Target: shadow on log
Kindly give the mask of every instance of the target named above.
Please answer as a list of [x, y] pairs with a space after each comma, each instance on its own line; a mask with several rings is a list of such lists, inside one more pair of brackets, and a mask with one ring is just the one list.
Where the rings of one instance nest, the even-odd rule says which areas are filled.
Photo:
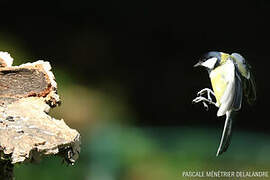
[[75, 130], [68, 127], [63, 120], [58, 120], [48, 115], [50, 108], [60, 104], [60, 100], [57, 94], [57, 86], [49, 62], [39, 61], [33, 63], [29, 63], [18, 66], [11, 66], [13, 60], [8, 53], [0, 52], [0, 138], [0, 179], [13, 179], [13, 167], [15, 163], [35, 162], [39, 162], [42, 157], [50, 155], [60, 155], [69, 164], [73, 164], [79, 156], [80, 148], [80, 134]]

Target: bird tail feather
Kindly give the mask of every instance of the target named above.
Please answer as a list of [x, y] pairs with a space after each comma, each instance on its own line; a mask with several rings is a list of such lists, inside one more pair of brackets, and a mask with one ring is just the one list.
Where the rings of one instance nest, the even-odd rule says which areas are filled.
[[227, 113], [226, 111], [226, 117], [223, 131], [219, 147], [217, 152], [216, 155], [217, 156], [221, 155], [221, 154], [227, 150], [229, 146], [231, 141], [232, 129], [232, 111], [228, 111]]

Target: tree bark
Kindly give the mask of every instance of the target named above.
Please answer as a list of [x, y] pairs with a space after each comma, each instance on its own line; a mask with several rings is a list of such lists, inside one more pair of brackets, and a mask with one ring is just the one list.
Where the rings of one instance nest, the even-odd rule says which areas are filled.
[[58, 120], [48, 115], [49, 109], [60, 104], [60, 99], [57, 93], [57, 86], [49, 62], [39, 61], [33, 63], [29, 63], [18, 66], [6, 66], [11, 63], [5, 63], [5, 59], [0, 57], [0, 179], [13, 179], [13, 168], [15, 163], [38, 162], [45, 156], [54, 155], [60, 155], [69, 164], [74, 164], [79, 155], [80, 149], [80, 134], [75, 130], [68, 127], [63, 120]]

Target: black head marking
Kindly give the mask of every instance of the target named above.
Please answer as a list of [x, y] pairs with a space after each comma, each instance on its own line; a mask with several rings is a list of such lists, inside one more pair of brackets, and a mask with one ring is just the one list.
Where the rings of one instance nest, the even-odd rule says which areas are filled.
[[221, 53], [217, 51], [212, 51], [205, 53], [202, 57], [201, 62], [207, 61], [208, 59], [216, 57], [214, 58], [217, 58], [216, 65], [215, 63], [214, 68], [218, 66], [220, 64], [221, 60]]
[[216, 57], [220, 63], [221, 59], [221, 53], [216, 51], [211, 51], [206, 53], [205, 53], [202, 58], [202, 61], [205, 61], [211, 58]]

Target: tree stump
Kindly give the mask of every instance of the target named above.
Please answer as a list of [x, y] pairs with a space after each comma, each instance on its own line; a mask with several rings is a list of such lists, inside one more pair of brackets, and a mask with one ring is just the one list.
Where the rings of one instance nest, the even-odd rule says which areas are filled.
[[42, 157], [52, 155], [60, 155], [69, 164], [73, 164], [79, 156], [80, 148], [80, 134], [75, 130], [68, 127], [63, 120], [58, 120], [48, 115], [50, 108], [60, 104], [60, 99], [57, 93], [57, 84], [51, 71], [50, 63], [45, 61], [40, 60], [36, 62], [23, 64], [19, 66], [12, 66], [13, 60], [7, 52], [0, 52], [0, 179], [9, 180], [14, 178], [13, 173], [13, 168], [15, 163], [39, 162]]

